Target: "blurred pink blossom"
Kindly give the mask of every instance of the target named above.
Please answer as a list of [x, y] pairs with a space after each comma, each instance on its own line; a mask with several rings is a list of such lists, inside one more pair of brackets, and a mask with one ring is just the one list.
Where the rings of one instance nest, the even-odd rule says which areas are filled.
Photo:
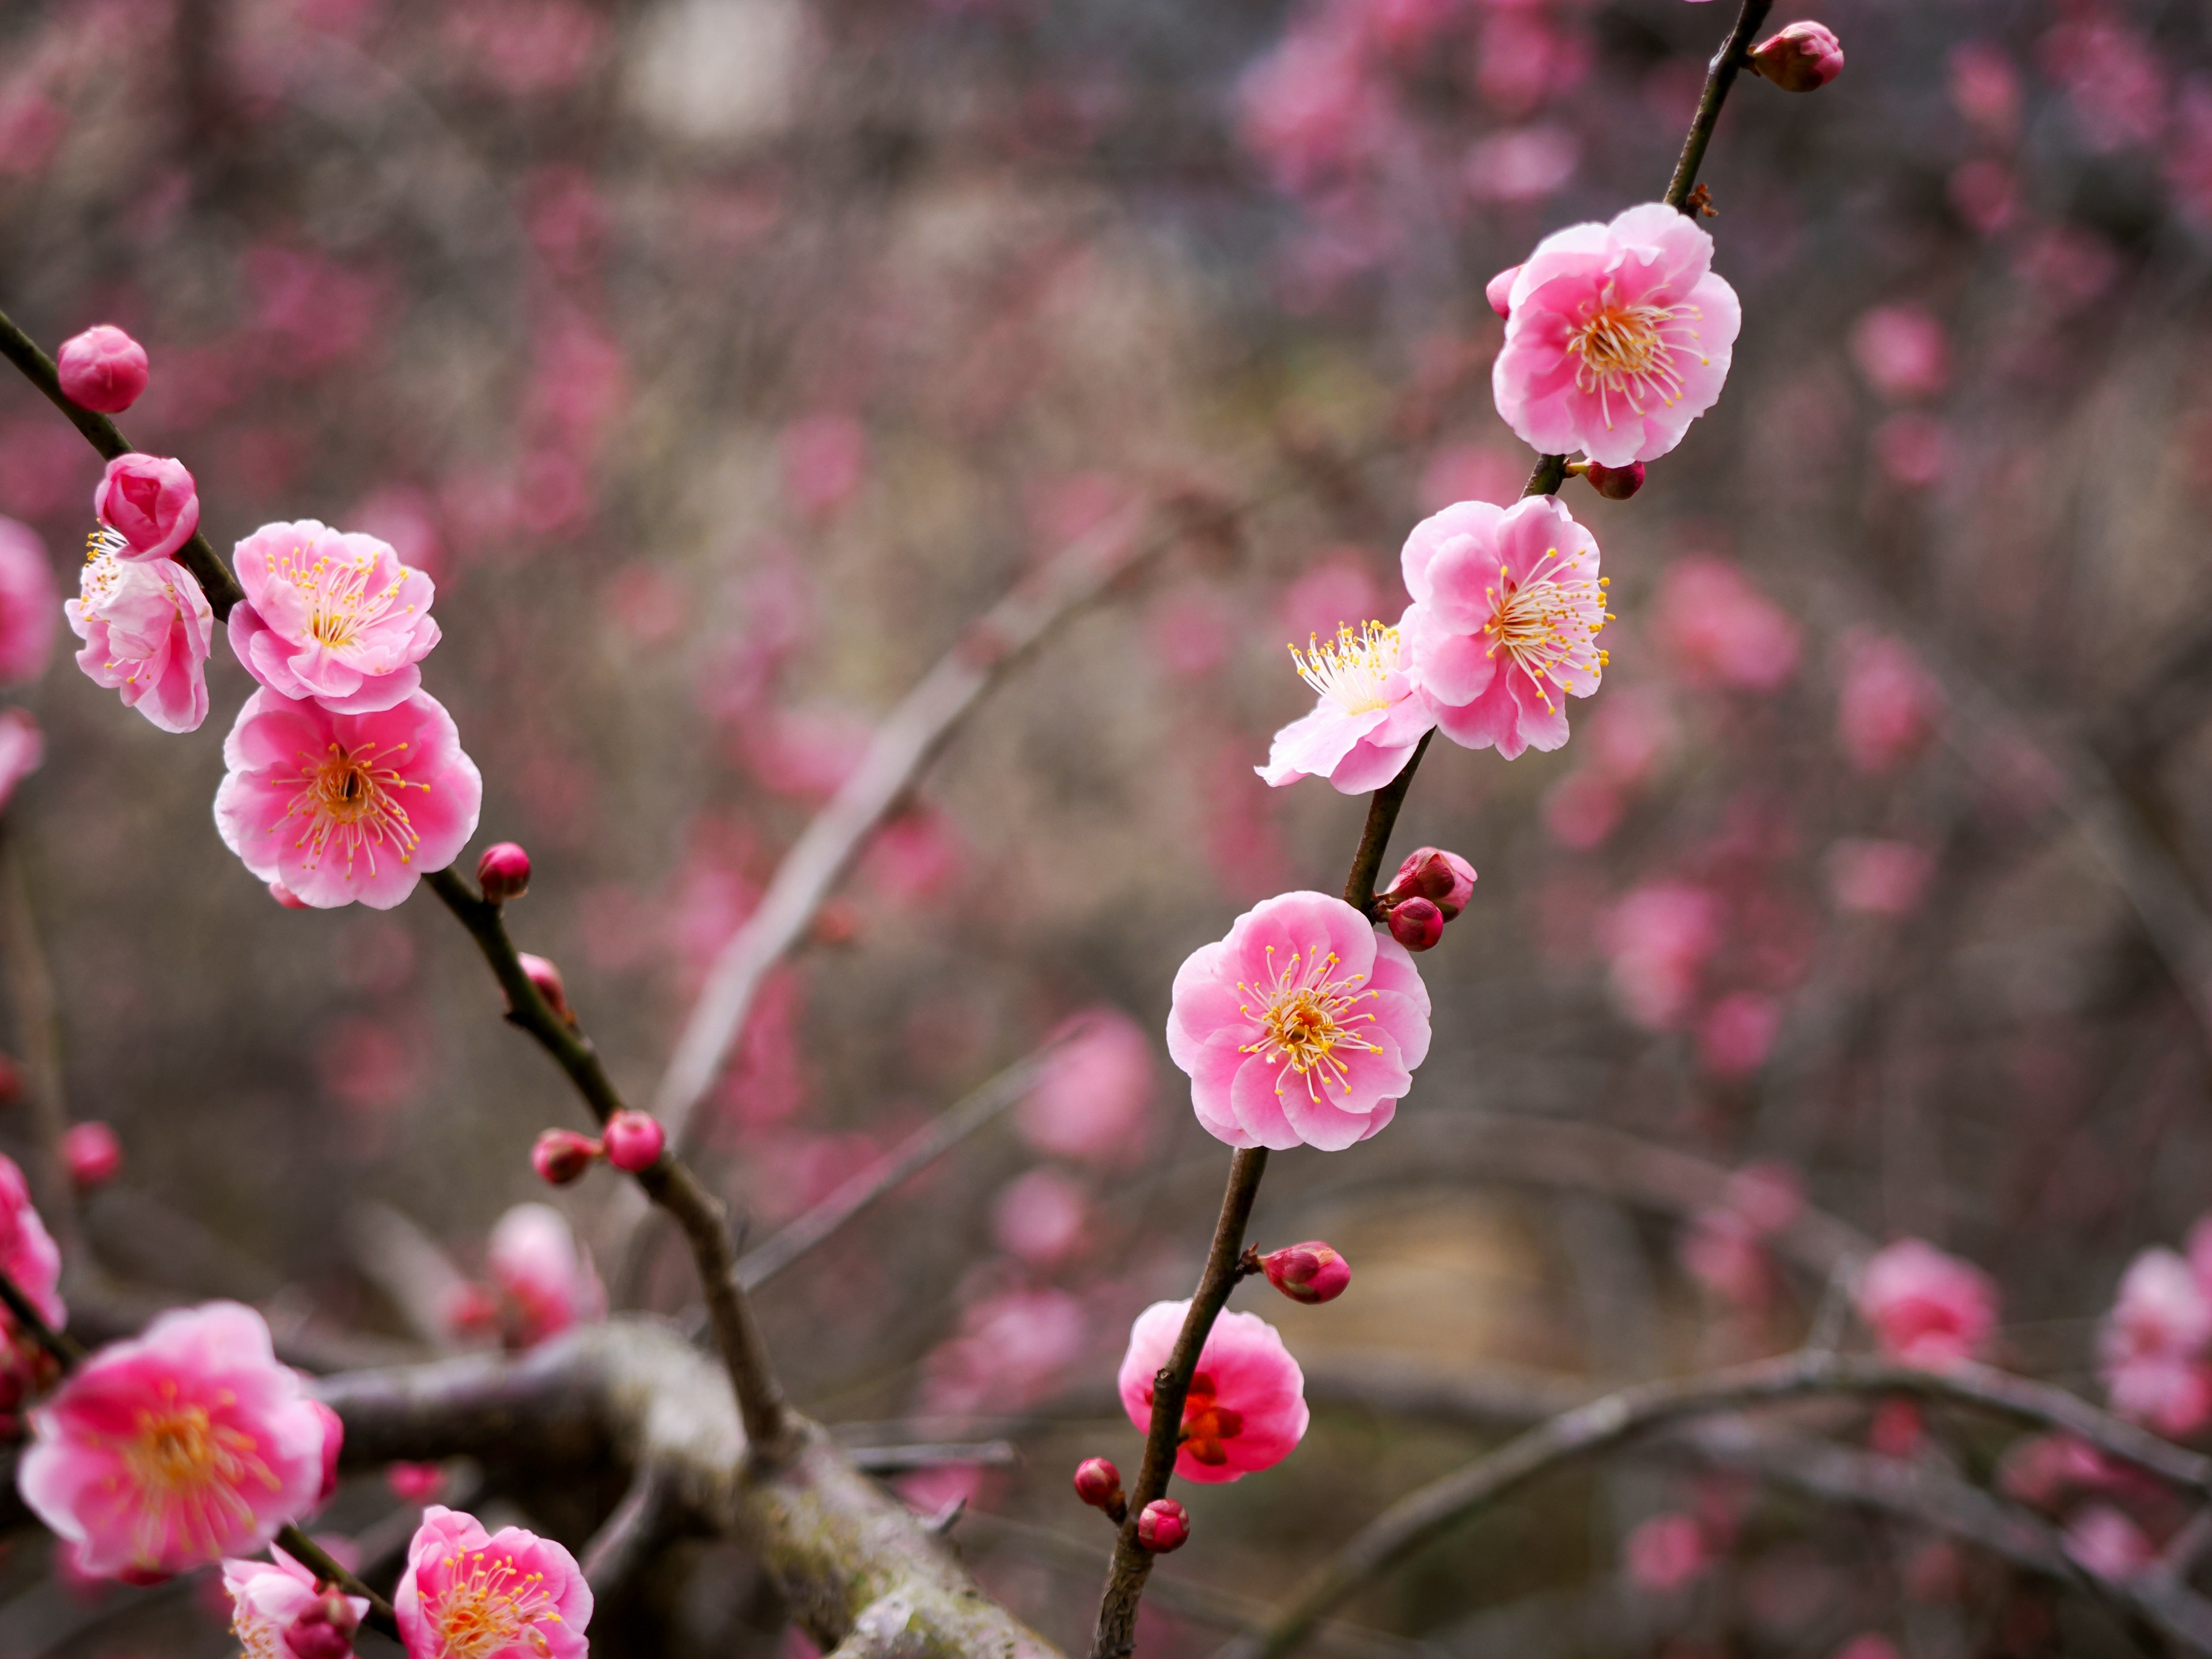
[[473, 1516], [434, 1504], [427, 1507], [409, 1547], [406, 1565], [392, 1594], [392, 1607], [409, 1659], [586, 1659], [594, 1597], [575, 1559], [558, 1542], [514, 1526], [489, 1534]]
[[1714, 1563], [1698, 1521], [1689, 1514], [1674, 1510], [1648, 1518], [1632, 1531], [1623, 1550], [1629, 1580], [1640, 1589], [1656, 1595], [1670, 1595], [1703, 1575]]
[[1835, 1650], [1830, 1659], [1901, 1659], [1899, 1650], [1888, 1638], [1878, 1632], [1867, 1632], [1854, 1637]]
[[888, 818], [870, 841], [863, 856], [862, 879], [890, 902], [908, 906], [921, 904], [943, 891], [957, 878], [963, 864], [963, 845], [954, 821], [942, 811], [921, 803]]
[[[135, 708], [159, 729], [174, 733], [196, 731], [210, 712], [204, 667], [211, 653], [214, 615], [197, 580], [186, 568], [169, 559], [124, 562], [103, 547], [82, 567], [80, 595], [65, 602], [64, 611], [70, 627], [86, 645], [76, 656], [79, 667], [94, 684], [119, 692], [124, 707]], [[9, 615], [0, 599], [0, 620]]]
[[1737, 992], [1726, 996], [1707, 1011], [1698, 1025], [1698, 1043], [1701, 1064], [1711, 1075], [1728, 1081], [1745, 1078], [1759, 1070], [1771, 1053], [1781, 1024], [1781, 1008], [1772, 999], [1753, 992]]
[[2084, 1507], [2066, 1524], [2061, 1540], [2068, 1556], [2088, 1571], [2108, 1579], [2124, 1580], [2143, 1573], [2155, 1565], [2159, 1553], [2138, 1525], [2116, 1507], [2100, 1504]]
[[2085, 8], [2047, 30], [2038, 45], [2044, 71], [2065, 91], [2083, 137], [2093, 149], [2106, 151], [2155, 143], [2166, 121], [2168, 84], [2166, 72], [2151, 43], [2136, 30], [2112, 15]]
[[1934, 870], [1934, 857], [1923, 849], [1897, 840], [1846, 840], [1837, 842], [1829, 850], [1826, 865], [1830, 895], [1838, 909], [1850, 913], [1897, 916], [1909, 915], [1918, 908]]
[[2201, 229], [2212, 225], [2212, 78], [2195, 76], [2187, 82], [2178, 104], [2174, 130], [2164, 154], [2164, 177], [2181, 211]]
[[1682, 678], [1692, 684], [1717, 684], [1746, 690], [1773, 690], [1787, 682], [1796, 672], [1802, 646], [1798, 624], [1755, 588], [1736, 567], [1714, 556], [1697, 555], [1676, 559], [1662, 572], [1656, 604], [1656, 628]]
[[578, 0], [474, 0], [447, 14], [447, 40], [454, 54], [495, 88], [513, 98], [554, 94], [572, 90], [589, 73], [609, 42], [610, 27], [607, 20]]
[[2212, 1302], [2187, 1260], [2171, 1249], [2154, 1248], [2138, 1254], [2123, 1277], [2113, 1309], [2100, 1338], [2100, 1368], [2114, 1411], [2172, 1437], [2189, 1437], [2212, 1422], [2212, 1369], [2205, 1352], [2212, 1340]]
[[1083, 1240], [1090, 1219], [1089, 1201], [1084, 1187], [1055, 1170], [1042, 1167], [1026, 1172], [1000, 1191], [992, 1207], [993, 1237], [999, 1249], [1033, 1266], [1048, 1269], [1068, 1260]]
[[[230, 1632], [243, 1648], [246, 1659], [286, 1659], [289, 1650], [284, 1638], [288, 1626], [321, 1600], [324, 1593], [314, 1573], [272, 1545], [270, 1562], [229, 1558], [222, 1560], [222, 1584], [231, 1601]], [[356, 1624], [367, 1613], [369, 1604], [365, 1597], [348, 1596], [343, 1598]]]
[[1994, 41], [1976, 39], [1964, 41], [1953, 47], [1948, 59], [1949, 92], [1954, 106], [1960, 116], [1998, 143], [2010, 143], [2018, 135], [2023, 100], [2021, 75], [2009, 55]]
[[2022, 1437], [2008, 1448], [1998, 1467], [1996, 1483], [2001, 1491], [2020, 1502], [2054, 1514], [2070, 1505], [2079, 1494], [2115, 1490], [2114, 1465], [2097, 1449], [2069, 1435], [2053, 1433]]
[[874, 724], [858, 714], [842, 708], [819, 705], [770, 710], [740, 723], [733, 737], [744, 760], [760, 783], [776, 793], [805, 800], [822, 800], [835, 793], [860, 762], [874, 734]]
[[558, 1211], [541, 1203], [526, 1203], [509, 1208], [494, 1227], [487, 1248], [487, 1270], [510, 1306], [505, 1334], [509, 1346], [527, 1349], [579, 1323], [593, 1322], [605, 1316], [605, 1295], [588, 1251]]
[[1424, 466], [1416, 493], [1425, 512], [1433, 514], [1462, 501], [1511, 501], [1519, 496], [1530, 469], [1525, 456], [1507, 453], [1495, 447], [1478, 442], [1444, 445], [1433, 452]]
[[1988, 1342], [1996, 1324], [1997, 1294], [1994, 1283], [1979, 1268], [1916, 1238], [1905, 1238], [1887, 1246], [1867, 1261], [1855, 1289], [1855, 1303], [1885, 1355], [1908, 1364], [1934, 1365], [1978, 1357]]
[[33, 179], [44, 172], [69, 127], [69, 112], [21, 80], [0, 86], [0, 178]]
[[1841, 681], [1838, 735], [1848, 760], [1861, 772], [1873, 776], [1891, 771], [1918, 755], [1942, 727], [1945, 702], [1941, 689], [1902, 641], [1860, 629], [1847, 634], [1838, 647], [1838, 659]]
[[362, 533], [391, 545], [402, 564], [435, 577], [443, 568], [444, 556], [437, 505], [425, 491], [409, 485], [386, 486], [362, 498], [346, 517]]
[[320, 252], [264, 243], [246, 252], [240, 264], [252, 297], [255, 354], [269, 372], [286, 379], [302, 378], [360, 355], [370, 343], [379, 325], [386, 289], [386, 280]]
[[44, 673], [51, 655], [58, 589], [43, 542], [27, 525], [0, 516], [0, 684], [34, 681]]
[[1024, 1139], [1039, 1151], [1109, 1168], [1126, 1167], [1140, 1160], [1153, 1138], [1152, 1110], [1158, 1090], [1158, 1066], [1152, 1041], [1143, 1028], [1119, 1008], [1098, 1004], [1062, 1022], [1046, 1039], [1059, 1043], [1033, 1088], [1017, 1109], [1016, 1124]]
[[1617, 1000], [1630, 1020], [1651, 1030], [1669, 1030], [1679, 1026], [1695, 999], [1700, 970], [1721, 943], [1719, 904], [1710, 892], [1682, 883], [1662, 881], [1646, 884], [1629, 893], [1613, 908], [1601, 929], [1601, 945], [1610, 958], [1611, 983]]
[[1853, 327], [1850, 340], [1853, 358], [1875, 390], [1893, 401], [1909, 401], [1935, 396], [1945, 388], [1950, 374], [1949, 348], [1943, 325], [1931, 313], [1917, 305], [1899, 304], [1880, 307], [1863, 314]]
[[1183, 680], [1200, 680], [1215, 672], [1227, 659], [1235, 641], [1231, 611], [1219, 596], [1206, 589], [1177, 588], [1159, 594], [1147, 608], [1145, 622], [1145, 640], [1152, 659], [1170, 676]]
[[1759, 1231], [1733, 1209], [1723, 1208], [1699, 1212], [1680, 1237], [1680, 1255], [1685, 1272], [1726, 1301], [1746, 1310], [1758, 1310], [1769, 1304], [1777, 1286], [1773, 1267]]
[[1540, 809], [1545, 827], [1563, 846], [1585, 852], [1603, 843], [1619, 826], [1628, 805], [1623, 788], [1598, 769], [1591, 767], [1570, 774], [1546, 792]]
[[[1204, 1343], [1186, 1400], [1175, 1472], [1181, 1478], [1205, 1484], [1231, 1482], [1281, 1462], [1302, 1439], [1310, 1422], [1302, 1372], [1274, 1328], [1254, 1314], [1226, 1310], [1218, 1316]], [[1116, 1382], [1123, 1407], [1140, 1433], [1150, 1431], [1156, 1373], [1167, 1362], [1191, 1305], [1188, 1300], [1156, 1302], [1137, 1317]]]
[[1333, 22], [1295, 23], [1273, 49], [1248, 70], [1239, 88], [1239, 134], [1245, 146], [1261, 161], [1278, 188], [1294, 195], [1312, 191], [1373, 158], [1385, 146], [1394, 118], [1384, 87], [1366, 62], [1357, 33]]
[[1929, 489], [1942, 480], [1954, 467], [1954, 447], [1948, 429], [1941, 422], [1922, 412], [1907, 410], [1887, 418], [1873, 429], [1871, 442], [1874, 457], [1881, 471], [1897, 484], [1910, 489]]
[[1552, 124], [1540, 124], [1491, 134], [1475, 143], [1469, 149], [1462, 170], [1465, 187], [1471, 199], [1484, 203], [1522, 204], [1540, 201], [1561, 189], [1573, 178], [1580, 157], [1580, 139], [1571, 129]]
[[830, 514], [850, 499], [865, 483], [868, 459], [867, 433], [860, 421], [848, 414], [823, 413], [800, 419], [784, 428], [779, 441], [784, 489], [789, 500], [805, 514], [817, 516]]
[[933, 1351], [926, 1364], [922, 1401], [926, 1410], [954, 1413], [1019, 1411], [1055, 1389], [1087, 1346], [1093, 1321], [1080, 1302], [1062, 1290], [1045, 1289], [1010, 1291], [979, 1301], [963, 1312], [958, 1336]]
[[1340, 624], [1358, 627], [1366, 619], [1378, 615], [1386, 599], [1372, 572], [1364, 550], [1345, 546], [1322, 553], [1284, 592], [1278, 611], [1279, 623], [1293, 646], [1316, 635], [1324, 640], [1333, 636]]
[[24, 709], [9, 708], [0, 711], [0, 811], [4, 811], [22, 781], [39, 769], [44, 759], [44, 739], [36, 720]]
[[559, 275], [573, 280], [586, 275], [592, 267], [608, 229], [608, 213], [589, 173], [578, 167], [554, 164], [537, 168], [524, 181], [524, 223], [532, 244], [540, 258]]
[[2019, 185], [2014, 172], [2003, 163], [1984, 158], [1966, 161], [1951, 173], [1946, 189], [1949, 200], [1963, 221], [1979, 235], [1989, 237], [2000, 234], [2016, 220], [2019, 204]]

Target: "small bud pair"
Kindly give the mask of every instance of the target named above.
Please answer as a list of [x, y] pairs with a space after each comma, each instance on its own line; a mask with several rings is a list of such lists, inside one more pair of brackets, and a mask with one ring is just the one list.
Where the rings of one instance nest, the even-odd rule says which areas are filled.
[[580, 1178], [599, 1156], [626, 1173], [638, 1174], [652, 1167], [661, 1156], [666, 1138], [662, 1126], [648, 1114], [624, 1108], [611, 1115], [599, 1140], [574, 1132], [557, 1128], [544, 1131], [532, 1148], [532, 1163], [539, 1176], [550, 1184], [563, 1185]]
[[1310, 1241], [1279, 1249], [1261, 1259], [1261, 1268], [1271, 1285], [1297, 1302], [1315, 1305], [1334, 1300], [1348, 1287], [1351, 1277], [1348, 1261], [1331, 1246], [1322, 1241]]
[[1424, 951], [1436, 945], [1446, 923], [1458, 916], [1471, 896], [1477, 876], [1473, 866], [1459, 855], [1433, 848], [1421, 848], [1404, 860], [1391, 887], [1377, 896], [1392, 936], [1410, 951]]

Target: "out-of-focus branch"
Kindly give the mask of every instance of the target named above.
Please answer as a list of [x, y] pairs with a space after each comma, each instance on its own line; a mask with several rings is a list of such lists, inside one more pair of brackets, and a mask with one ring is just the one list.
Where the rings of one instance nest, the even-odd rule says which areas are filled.
[[635, 1577], [668, 1529], [672, 1507], [666, 1479], [659, 1465], [648, 1461], [638, 1468], [625, 1495], [587, 1543], [579, 1563], [598, 1604], [618, 1600]]

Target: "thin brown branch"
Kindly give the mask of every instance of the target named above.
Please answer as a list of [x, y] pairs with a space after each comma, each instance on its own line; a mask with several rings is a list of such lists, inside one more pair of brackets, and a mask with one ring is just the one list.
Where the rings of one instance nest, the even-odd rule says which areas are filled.
[[1373, 794], [1360, 841], [1343, 890], [1344, 900], [1364, 915], [1372, 915], [1376, 884], [1391, 836], [1413, 777], [1434, 735], [1433, 728], [1423, 737], [1399, 775]]
[[1772, 9], [1773, 0], [1746, 0], [1729, 34], [1711, 60], [1698, 106], [1663, 200], [1680, 211], [1691, 212], [1690, 199], [1712, 136], [1730, 88], [1747, 60], [1753, 37]]

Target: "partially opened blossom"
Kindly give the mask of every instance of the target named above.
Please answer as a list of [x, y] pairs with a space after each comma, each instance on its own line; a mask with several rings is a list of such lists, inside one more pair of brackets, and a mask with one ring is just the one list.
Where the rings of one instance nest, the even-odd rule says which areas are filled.
[[52, 614], [59, 592], [43, 542], [29, 527], [7, 517], [0, 517], [0, 684], [35, 681], [44, 672], [51, 655], [55, 630]]
[[1193, 1103], [1202, 1127], [1231, 1146], [1283, 1148], [1302, 1144], [1337, 1151], [1372, 1135], [1389, 1122], [1430, 1045], [1430, 999], [1408, 951], [1340, 898], [1299, 890], [1266, 900], [1237, 919], [1225, 939], [1194, 951], [1176, 975], [1167, 1031], [1170, 1056], [1193, 1079]]
[[265, 1547], [283, 1527], [313, 1509], [322, 1486], [331, 1419], [309, 1395], [299, 1374], [275, 1360], [269, 1329], [259, 1313], [236, 1303], [218, 1302], [159, 1316], [140, 1336], [109, 1346], [89, 1358], [30, 1417], [33, 1440], [18, 1468], [18, 1486], [28, 1507], [59, 1537], [77, 1547], [82, 1567], [98, 1576], [170, 1574]]
[[[286, 1629], [324, 1597], [313, 1573], [279, 1549], [271, 1548], [273, 1562], [234, 1559], [222, 1560], [223, 1585], [232, 1599], [231, 1632], [243, 1649], [243, 1659], [294, 1659], [284, 1640]], [[365, 1597], [346, 1596], [345, 1601], [356, 1624], [368, 1613], [368, 1602]]]
[[1608, 620], [1596, 543], [1553, 496], [1524, 498], [1506, 509], [1483, 501], [1458, 502], [1415, 526], [1401, 555], [1404, 580], [1416, 603], [1401, 625], [1410, 648], [1411, 678], [1445, 735], [1470, 748], [1494, 747], [1508, 760], [1528, 749], [1555, 750], [1568, 738], [1567, 696], [1588, 697], [1597, 690], [1607, 658], [1595, 641]]
[[380, 909], [394, 908], [409, 896], [422, 874], [448, 866], [476, 830], [482, 796], [481, 774], [459, 746], [458, 731], [443, 706], [420, 691], [392, 708], [365, 714], [343, 714], [264, 689], [247, 700], [224, 744], [227, 775], [216, 794], [215, 817], [225, 843], [264, 881], [278, 881], [308, 906], [326, 909], [358, 901]]
[[[1182, 1435], [1175, 1466], [1178, 1477], [1202, 1483], [1227, 1483], [1279, 1463], [1302, 1439], [1310, 1421], [1302, 1371], [1273, 1326], [1255, 1315], [1226, 1310], [1218, 1316], [1202, 1347], [1184, 1405]], [[1156, 1372], [1168, 1362], [1191, 1304], [1186, 1300], [1155, 1303], [1136, 1318], [1116, 1382], [1121, 1402], [1139, 1431], [1150, 1431]]]
[[1052, 1047], [1043, 1071], [1016, 1112], [1015, 1123], [1024, 1139], [1038, 1151], [1111, 1168], [1128, 1165], [1142, 1157], [1152, 1139], [1152, 1105], [1157, 1094], [1158, 1070], [1153, 1041], [1135, 1020], [1111, 1005], [1098, 1005], [1075, 1014], [1056, 1026], [1045, 1040]]
[[370, 535], [337, 531], [314, 520], [266, 525], [237, 544], [234, 562], [246, 600], [232, 608], [228, 624], [230, 643], [240, 661], [260, 684], [289, 698], [313, 700], [337, 714], [368, 714], [392, 708], [420, 689], [420, 662], [439, 641], [440, 628], [429, 614], [435, 590], [428, 574], [404, 565], [391, 545]]
[[489, 1273], [509, 1305], [506, 1332], [511, 1346], [527, 1349], [579, 1323], [593, 1322], [605, 1316], [605, 1293], [587, 1251], [560, 1212], [541, 1203], [526, 1203], [509, 1209], [494, 1227], [486, 1252]]
[[2186, 1260], [2176, 1251], [2161, 1248], [2145, 1250], [2136, 1257], [2124, 1275], [2114, 1307], [2100, 1336], [2100, 1368], [2114, 1411], [2170, 1436], [2191, 1435], [2212, 1422], [2212, 1364], [2208, 1364], [2207, 1348], [2212, 1342], [2212, 1302]]
[[392, 1601], [408, 1659], [585, 1659], [590, 1647], [586, 1634], [593, 1607], [592, 1594], [574, 1558], [559, 1543], [514, 1526], [489, 1534], [473, 1516], [434, 1504], [425, 1509]]
[[204, 666], [210, 653], [215, 617], [198, 583], [187, 568], [171, 559], [125, 560], [104, 545], [82, 568], [80, 596], [64, 602], [64, 612], [72, 631], [86, 643], [76, 658], [81, 670], [96, 684], [118, 691], [125, 707], [135, 708], [159, 729], [177, 733], [198, 730], [210, 709]]
[[1408, 677], [1402, 629], [1370, 621], [1358, 628], [1341, 623], [1331, 641], [1310, 635], [1308, 652], [1290, 647], [1299, 677], [1320, 696], [1315, 710], [1277, 732], [1266, 764], [1255, 769], [1268, 785], [1278, 787], [1307, 776], [1324, 777], [1342, 793], [1364, 793], [1378, 788], [1400, 772], [1435, 720]]
[[189, 542], [198, 526], [200, 509], [194, 479], [180, 461], [131, 452], [109, 461], [94, 497], [94, 517], [113, 535], [94, 538], [123, 559], [167, 558]]
[[1887, 1246], [1867, 1261], [1854, 1292], [1856, 1306], [1886, 1356], [1912, 1364], [1937, 1364], [1973, 1358], [1985, 1346], [1996, 1322], [1996, 1288], [1979, 1268], [1916, 1238], [1905, 1238]]
[[1493, 390], [1498, 411], [1519, 437], [1543, 453], [1584, 453], [1592, 460], [1614, 468], [1663, 456], [1680, 443], [1691, 422], [1714, 405], [1726, 378], [1741, 322], [1741, 307], [1731, 286], [1711, 270], [1713, 240], [1696, 222], [1662, 203], [1628, 209], [1607, 224], [1584, 223], [1548, 235], [1520, 266], [1506, 297], [1508, 315], [1504, 344], [1493, 365]]
[[44, 757], [44, 738], [36, 720], [27, 712], [15, 708], [0, 711], [0, 810], [5, 810], [19, 785], [41, 765]]

